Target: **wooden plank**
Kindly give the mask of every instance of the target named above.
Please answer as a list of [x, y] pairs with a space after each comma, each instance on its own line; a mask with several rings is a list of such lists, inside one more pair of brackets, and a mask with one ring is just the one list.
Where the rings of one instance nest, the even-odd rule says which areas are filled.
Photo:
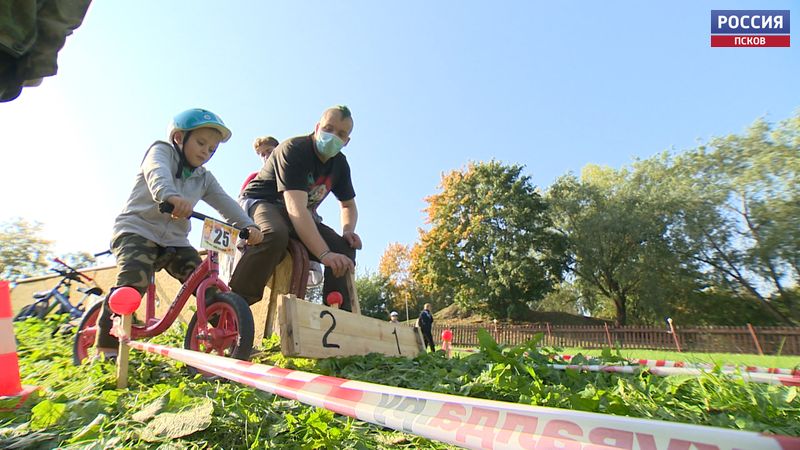
[[347, 280], [347, 287], [350, 300], [351, 308], [352, 312], [357, 315], [361, 315], [361, 311], [355, 281], [355, 271], [348, 271]]
[[285, 356], [313, 358], [320, 358], [355, 355], [363, 355], [374, 352], [390, 356], [414, 357], [424, 351], [421, 334], [417, 328], [401, 324], [396, 324], [334, 308], [301, 300], [289, 295], [280, 295], [278, 301], [281, 320], [281, 351]]
[[298, 300], [293, 294], [283, 295], [278, 299], [278, 308], [277, 315], [280, 321], [284, 326], [279, 327], [281, 350], [284, 355], [293, 355], [298, 353], [300, 348], [300, 343], [294, 332], [294, 328], [290, 325], [292, 318], [297, 315], [296, 306]]

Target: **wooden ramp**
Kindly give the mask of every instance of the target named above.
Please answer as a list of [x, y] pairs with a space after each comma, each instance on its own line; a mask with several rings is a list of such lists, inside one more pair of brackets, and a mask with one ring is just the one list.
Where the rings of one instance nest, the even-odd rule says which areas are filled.
[[298, 299], [293, 295], [280, 295], [278, 301], [278, 314], [280, 321], [281, 352], [284, 356], [314, 358], [320, 358], [380, 353], [389, 356], [415, 357], [424, 350], [421, 333], [418, 328], [401, 324], [397, 324]]

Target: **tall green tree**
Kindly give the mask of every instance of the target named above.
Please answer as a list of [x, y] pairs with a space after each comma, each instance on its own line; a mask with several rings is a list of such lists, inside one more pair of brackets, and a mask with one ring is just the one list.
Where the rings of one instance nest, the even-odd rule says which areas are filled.
[[[613, 304], [613, 317], [617, 326], [628, 324], [632, 311], [635, 323], [652, 322], [669, 310], [666, 306], [671, 292], [691, 273], [693, 268], [685, 266], [676, 254], [673, 243], [668, 237], [670, 226], [679, 209], [676, 198], [668, 188], [670, 177], [666, 155], [652, 160], [636, 162], [632, 169], [615, 170], [590, 164], [584, 168], [579, 178], [570, 174], [560, 177], [548, 190], [547, 196], [556, 226], [567, 239], [571, 270], [576, 277], [576, 283], [585, 293], [586, 298], [602, 297]], [[606, 309], [602, 302], [592, 305], [594, 312], [602, 312]]]
[[440, 186], [441, 192], [426, 198], [429, 230], [421, 230], [419, 243], [412, 251], [411, 273], [413, 278], [435, 298], [449, 299], [473, 310], [486, 313], [494, 317], [521, 317], [528, 308], [527, 303], [538, 301], [560, 281], [564, 265], [564, 240], [552, 228], [546, 204], [519, 165], [504, 165], [496, 161], [471, 163], [463, 170], [454, 171], [444, 175]]
[[763, 120], [758, 120], [745, 132], [711, 140], [708, 144], [683, 154], [676, 164], [693, 188], [694, 204], [687, 204], [683, 232], [693, 247], [692, 256], [706, 268], [718, 286], [757, 302], [777, 320], [791, 323], [800, 317], [800, 302], [793, 287], [800, 283], [800, 181], [800, 113], [774, 127]]
[[42, 224], [35, 222], [30, 222], [19, 217], [3, 224], [0, 230], [0, 278], [12, 281], [19, 279], [42, 274], [47, 265], [47, 255], [50, 250], [51, 243], [39, 237], [42, 231]]

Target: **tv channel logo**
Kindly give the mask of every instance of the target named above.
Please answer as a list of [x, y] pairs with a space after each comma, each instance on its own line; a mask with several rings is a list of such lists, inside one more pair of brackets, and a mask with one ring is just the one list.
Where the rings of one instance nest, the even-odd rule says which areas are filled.
[[790, 10], [711, 10], [711, 47], [790, 47]]

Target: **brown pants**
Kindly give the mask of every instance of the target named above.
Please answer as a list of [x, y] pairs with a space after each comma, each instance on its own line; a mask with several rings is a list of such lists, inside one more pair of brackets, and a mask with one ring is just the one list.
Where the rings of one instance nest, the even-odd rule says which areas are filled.
[[[251, 305], [261, 300], [266, 283], [272, 275], [285, 254], [290, 237], [299, 239], [288, 216], [285, 206], [261, 201], [251, 208], [252, 217], [263, 233], [264, 239], [260, 244], [246, 249], [234, 270], [229, 285], [233, 291], [246, 299]], [[351, 248], [345, 239], [328, 226], [318, 222], [317, 229], [332, 252], [343, 254], [355, 260], [355, 249]], [[343, 297], [342, 309], [352, 311], [345, 276], [336, 278], [329, 267], [325, 267], [323, 290], [323, 301], [325, 301], [329, 292], [338, 291]], [[313, 260], [317, 260], [313, 254], [308, 256]]]

